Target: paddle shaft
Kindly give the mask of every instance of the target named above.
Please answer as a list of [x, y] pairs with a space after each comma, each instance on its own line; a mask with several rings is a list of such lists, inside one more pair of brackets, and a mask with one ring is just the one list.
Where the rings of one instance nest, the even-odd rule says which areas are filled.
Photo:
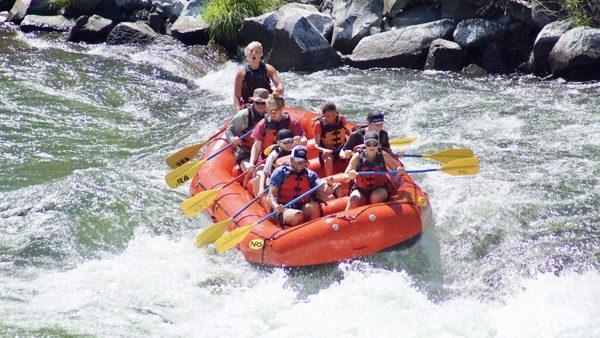
[[[394, 175], [398, 172], [394, 170], [390, 171], [365, 171], [357, 172], [358, 175], [385, 175], [387, 174]], [[416, 173], [421, 173], [428, 172], [437, 171], [440, 169], [436, 168], [434, 169], [430, 169], [412, 170], [408, 170], [404, 172], [411, 174]]]
[[[323, 182], [310, 189], [299, 196], [295, 198], [291, 201], [285, 204], [284, 207], [287, 208], [293, 204], [299, 201], [306, 196], [312, 193], [326, 183]], [[265, 216], [254, 224], [258, 224], [273, 216], [277, 214], [277, 213], [278, 212], [274, 211], [269, 214]]]
[[[205, 159], [207, 161], [219, 155], [220, 154], [233, 146], [233, 143], [230, 142], [228, 145], [222, 148], [215, 153], [211, 155]], [[250, 130], [238, 138], [242, 139], [248, 136], [252, 133], [253, 130]]]
[[235, 213], [235, 214], [230, 217], [232, 220], [236, 218], [235, 217], [239, 216], [242, 212], [249, 208], [252, 204], [262, 197], [263, 195], [267, 193], [270, 187], [267, 187], [263, 192], [259, 194], [255, 197], [246, 205], [241, 209]]

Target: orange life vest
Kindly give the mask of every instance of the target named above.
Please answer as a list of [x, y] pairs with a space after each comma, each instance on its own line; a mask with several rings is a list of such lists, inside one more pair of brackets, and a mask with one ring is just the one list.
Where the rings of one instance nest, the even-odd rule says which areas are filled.
[[[364, 148], [359, 150], [359, 163], [357, 167], [357, 171], [387, 171], [383, 155], [380, 148], [377, 150], [375, 158], [373, 161], [369, 162], [364, 154]], [[358, 175], [355, 180], [355, 185], [358, 189], [363, 190], [372, 190], [381, 187], [385, 187], [387, 182], [386, 175]]]
[[[285, 204], [309, 190], [313, 187], [308, 176], [308, 172], [306, 168], [299, 172], [295, 172], [290, 165], [284, 165], [285, 175], [286, 175], [284, 180], [278, 191], [277, 201], [281, 204]], [[297, 204], [305, 204], [311, 201], [313, 196], [307, 195], [297, 202]]]
[[347, 137], [343, 119], [339, 114], [336, 118], [337, 121], [335, 125], [326, 124], [323, 117], [321, 117], [317, 120], [321, 127], [320, 141], [320, 145], [326, 148], [331, 149], [338, 148], [344, 145], [346, 141]]
[[285, 129], [289, 129], [290, 123], [290, 118], [288, 114], [284, 112], [284, 119], [278, 122], [273, 122], [270, 117], [271, 116], [265, 115], [265, 127], [263, 133], [262, 152], [268, 147], [277, 141], [276, 135], [279, 130]]

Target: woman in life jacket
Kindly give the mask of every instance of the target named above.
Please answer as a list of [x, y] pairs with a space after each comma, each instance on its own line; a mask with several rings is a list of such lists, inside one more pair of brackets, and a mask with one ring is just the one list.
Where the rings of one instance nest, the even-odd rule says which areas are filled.
[[[284, 205], [322, 182], [315, 172], [307, 168], [308, 160], [306, 146], [299, 145], [292, 148], [292, 154], [289, 165], [283, 165], [275, 169], [271, 176], [269, 184], [270, 187], [268, 200], [273, 210], [277, 211], [277, 220], [284, 226], [294, 226], [321, 216], [321, 210], [318, 202], [314, 200], [314, 195], [305, 196], [302, 200], [286, 208]], [[319, 190], [328, 195], [333, 192], [328, 181]]]
[[334, 102], [325, 102], [321, 107], [321, 112], [322, 116], [317, 119], [313, 129], [315, 142], [319, 151], [320, 162], [325, 171], [325, 175], [329, 176], [333, 175], [333, 161], [340, 159], [339, 155], [342, 148], [351, 132], [347, 124], [348, 124], [344, 116], [338, 113]]
[[284, 92], [284, 88], [276, 69], [271, 65], [266, 63], [262, 60], [263, 54], [262, 43], [253, 40], [244, 50], [248, 64], [239, 69], [236, 75], [234, 85], [234, 108], [237, 113], [245, 104], [250, 102], [250, 97], [256, 88], [266, 88], [270, 93], [272, 92], [271, 81], [273, 82], [276, 92], [283, 97]]
[[391, 188], [388, 176], [381, 174], [375, 175], [358, 175], [357, 172], [364, 171], [377, 171], [396, 170], [396, 175], [401, 175], [405, 172], [403, 166], [388, 153], [382, 150], [379, 143], [379, 137], [377, 133], [373, 132], [366, 132], [364, 136], [364, 147], [353, 155], [345, 171], [343, 182], [355, 181], [346, 208], [348, 210], [367, 204], [383, 203], [388, 200], [389, 194], [387, 188]]
[[266, 185], [266, 182], [275, 168], [278, 167], [277, 160], [291, 154], [292, 149], [298, 140], [293, 137], [293, 133], [288, 129], [282, 129], [277, 132], [277, 143], [264, 161], [264, 165], [260, 166], [255, 169], [256, 174], [251, 183], [253, 187], [253, 191], [255, 196], [262, 193]]
[[247, 171], [252, 147], [254, 141], [252, 137], [248, 136], [243, 139], [238, 138], [242, 135], [253, 129], [258, 122], [263, 119], [266, 109], [266, 103], [269, 93], [265, 88], [258, 88], [254, 90], [254, 95], [251, 97], [252, 103], [245, 106], [245, 108], [236, 113], [226, 130], [225, 135], [229, 142], [233, 143], [235, 148], [234, 153], [234, 157], [237, 163], [243, 171]]
[[285, 103], [284, 99], [275, 93], [271, 93], [266, 101], [267, 109], [264, 119], [256, 124], [251, 135], [254, 140], [250, 157], [248, 171], [252, 173], [255, 164], [265, 149], [276, 142], [276, 135], [279, 130], [286, 129], [291, 130], [294, 137], [300, 137], [300, 144], [306, 145], [306, 137], [304, 137], [304, 131], [299, 120], [291, 116], [283, 111]]

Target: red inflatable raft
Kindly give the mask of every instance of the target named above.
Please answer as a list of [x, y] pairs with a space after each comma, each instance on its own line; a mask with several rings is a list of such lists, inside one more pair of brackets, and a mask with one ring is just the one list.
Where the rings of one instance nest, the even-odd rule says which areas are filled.
[[[292, 227], [282, 229], [277, 223], [269, 221], [262, 222], [252, 230], [246, 238], [237, 245], [248, 262], [273, 266], [308, 266], [347, 260], [373, 254], [381, 251], [406, 246], [415, 242], [422, 232], [431, 210], [426, 195], [408, 174], [403, 174], [396, 186], [396, 192], [387, 203], [368, 205], [344, 212], [347, 196], [322, 203], [323, 217]], [[203, 165], [191, 182], [190, 193], [193, 195], [200, 191], [217, 188], [232, 180], [238, 172], [232, 150], [228, 150]], [[221, 190], [214, 203], [208, 210], [214, 222], [225, 220], [249, 203], [254, 198], [241, 184], [235, 183]], [[237, 227], [251, 224], [268, 214], [260, 203], [254, 203], [231, 223], [229, 231]], [[283, 110], [300, 120], [309, 140], [313, 138], [313, 118], [318, 115], [293, 108], [287, 107]], [[317, 156], [319, 152], [309, 144], [310, 167], [323, 177]], [[203, 154], [204, 159], [228, 144], [223, 138], [217, 138]], [[339, 163], [335, 166], [336, 172], [344, 171], [344, 163]]]

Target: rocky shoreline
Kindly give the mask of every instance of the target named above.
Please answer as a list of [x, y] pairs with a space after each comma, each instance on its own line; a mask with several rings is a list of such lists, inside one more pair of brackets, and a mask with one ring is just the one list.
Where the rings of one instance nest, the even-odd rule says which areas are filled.
[[[262, 42], [265, 48], [267, 60], [279, 70], [315, 71], [345, 64], [360, 68], [383, 67], [400, 67], [464, 72], [477, 74], [518, 72], [574, 80], [600, 80], [600, 29], [574, 26], [560, 9], [560, 0], [537, 0], [532, 4], [514, 0], [300, 0], [306, 3], [289, 3], [272, 12], [244, 20], [236, 46], [225, 46], [229, 51], [255, 40]], [[187, 45], [207, 45], [210, 39], [209, 25], [200, 18], [206, 3], [196, 0], [73, 0], [64, 8], [59, 7], [56, 0], [0, 0], [0, 24], [11, 22], [18, 25], [23, 32], [40, 31], [53, 31], [64, 32], [68, 40], [74, 42], [120, 44], [139, 44], [152, 43], [165, 34]]]

